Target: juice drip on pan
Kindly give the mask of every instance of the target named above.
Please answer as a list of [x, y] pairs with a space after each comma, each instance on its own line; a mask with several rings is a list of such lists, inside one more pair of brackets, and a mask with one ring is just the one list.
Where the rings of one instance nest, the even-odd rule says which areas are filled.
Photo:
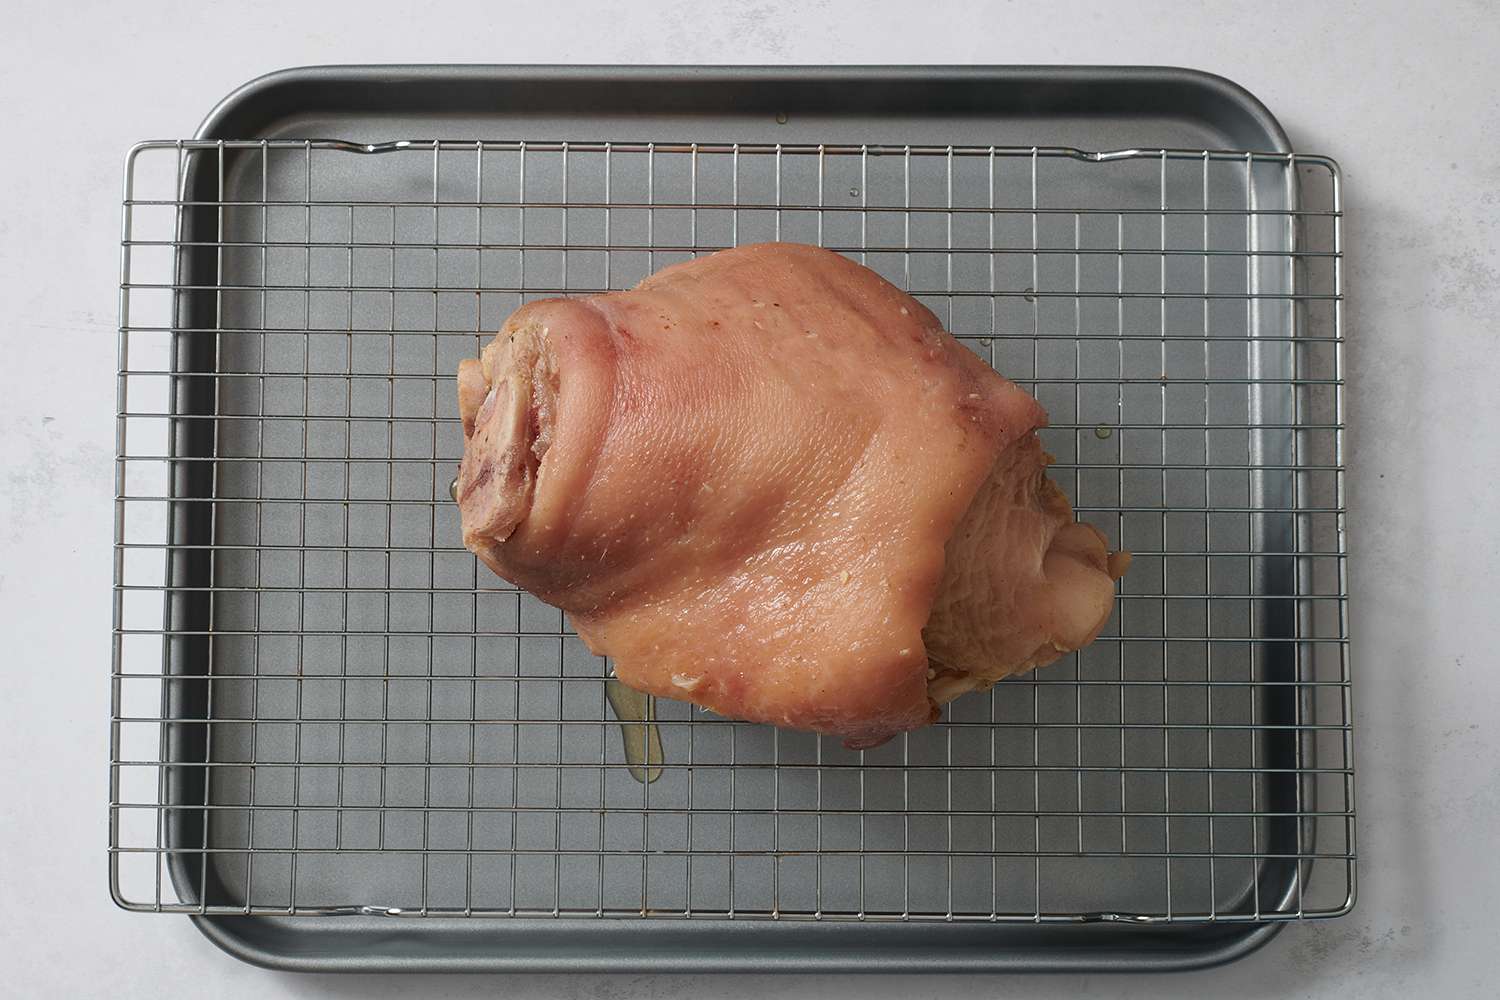
[[651, 697], [628, 687], [612, 677], [605, 682], [605, 694], [611, 708], [620, 725], [624, 754], [630, 773], [634, 779], [643, 784], [654, 782], [660, 775], [664, 758], [659, 729], [654, 723], [654, 701]]

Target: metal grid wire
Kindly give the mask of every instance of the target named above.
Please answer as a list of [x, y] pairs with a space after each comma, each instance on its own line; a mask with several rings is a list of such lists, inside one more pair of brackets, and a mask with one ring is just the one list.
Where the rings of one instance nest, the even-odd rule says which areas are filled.
[[[400, 913], [435, 915], [1051, 921], [1251, 921], [1340, 914], [1353, 902], [1355, 857], [1343, 529], [1342, 270], [1339, 172], [1327, 158], [1211, 151], [512, 142], [276, 142], [145, 142], [128, 159], [122, 240], [110, 830], [111, 891], [129, 909], [227, 914]], [[655, 705], [664, 758], [653, 782], [631, 774], [605, 695], [607, 664], [589, 654], [557, 611], [488, 574], [463, 548], [448, 485], [461, 452], [453, 373], [524, 300], [625, 288], [667, 263], [768, 238], [818, 243], [854, 257], [925, 301], [959, 338], [1048, 407], [1053, 471], [1083, 517], [1136, 557], [1104, 635], [1080, 654], [951, 705], [942, 723], [860, 753], [829, 739], [721, 719], [677, 702]]]

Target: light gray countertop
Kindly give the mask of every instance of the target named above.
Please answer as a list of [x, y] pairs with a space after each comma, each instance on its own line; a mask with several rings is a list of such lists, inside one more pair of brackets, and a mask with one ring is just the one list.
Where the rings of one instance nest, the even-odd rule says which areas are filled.
[[[0, 281], [5, 361], [0, 370], [0, 634], [11, 654], [0, 698], [0, 944], [2, 992], [18, 996], [390, 996], [743, 997], [773, 995], [898, 996], [1494, 996], [1499, 989], [1493, 919], [1500, 888], [1500, 675], [1487, 633], [1500, 615], [1492, 574], [1500, 563], [1500, 390], [1500, 10], [1485, 0], [1445, 3], [1436, 14], [1399, 2], [1319, 4], [831, 2], [668, 3], [547, 1], [511, 10], [496, 2], [212, 4], [139, 0], [131, 5], [19, 1], [7, 9], [0, 49], [6, 149], [0, 160]], [[334, 62], [799, 63], [1115, 63], [1183, 65], [1215, 71], [1249, 88], [1280, 118], [1298, 149], [1340, 159], [1347, 181], [1349, 486], [1361, 897], [1353, 915], [1291, 928], [1262, 951], [1224, 969], [1180, 976], [994, 979], [682, 977], [335, 978], [272, 974], [221, 955], [184, 919], [119, 912], [106, 894], [106, 798], [116, 289], [122, 155], [134, 140], [188, 135], [218, 98], [246, 79], [283, 66]]]

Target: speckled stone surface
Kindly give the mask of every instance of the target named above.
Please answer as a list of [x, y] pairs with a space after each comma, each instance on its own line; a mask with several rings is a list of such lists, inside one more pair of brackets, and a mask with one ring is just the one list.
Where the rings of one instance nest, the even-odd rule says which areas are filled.
[[[0, 49], [7, 152], [0, 158], [0, 283], [5, 361], [0, 367], [0, 629], [8, 656], [0, 704], [0, 953], [0, 993], [17, 996], [224, 997], [488, 996], [633, 998], [994, 996], [1491, 997], [1500, 989], [1494, 941], [1500, 865], [1493, 841], [1500, 826], [1500, 678], [1490, 633], [1499, 617], [1491, 579], [1500, 560], [1500, 390], [1500, 59], [1500, 8], [1489, 2], [1450, 2], [1433, 13], [1395, 2], [1345, 4], [1045, 3], [640, 2], [380, 4], [20, 3], [6, 7]], [[1361, 887], [1356, 913], [1338, 921], [1292, 927], [1263, 951], [1222, 970], [1173, 977], [984, 979], [687, 977], [332, 978], [279, 975], [243, 965], [215, 951], [185, 919], [125, 915], [108, 901], [105, 855], [115, 324], [121, 161], [131, 141], [190, 134], [210, 105], [240, 82], [271, 69], [317, 62], [1098, 63], [1177, 64], [1212, 70], [1244, 84], [1278, 115], [1298, 148], [1336, 156], [1346, 169], [1347, 203], [1352, 632], [1354, 638]]]

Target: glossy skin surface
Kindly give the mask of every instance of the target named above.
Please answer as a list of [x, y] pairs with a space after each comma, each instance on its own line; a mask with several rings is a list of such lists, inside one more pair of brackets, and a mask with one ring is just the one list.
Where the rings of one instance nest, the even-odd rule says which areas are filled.
[[[1013, 659], [1017, 642], [946, 640], [942, 664], [930, 663], [924, 634], [941, 587], [955, 588], [944, 635], [963, 631], [1017, 546], [986, 542], [977, 522], [962, 552], [944, 551], [981, 488], [993, 492], [997, 457], [1025, 452], [1015, 465], [1028, 483], [1045, 483], [1034, 430], [1046, 420], [1039, 405], [944, 332], [930, 311], [867, 269], [831, 252], [793, 244], [760, 244], [669, 267], [627, 293], [530, 303], [511, 316], [479, 361], [464, 362], [458, 381], [467, 445], [458, 483], [465, 544], [496, 572], [566, 611], [590, 649], [611, 656], [619, 679], [643, 691], [695, 702], [726, 716], [842, 735], [863, 746], [936, 718], [928, 683], [992, 648]], [[1009, 517], [1001, 538], [1022, 540], [1021, 558], [1041, 563], [1063, 520]], [[976, 557], [991, 568], [943, 583]], [[1031, 621], [1018, 645], [1053, 635]], [[1041, 579], [1029, 562], [1015, 578], [1030, 585]], [[1036, 601], [1005, 605], [1037, 618]]]

